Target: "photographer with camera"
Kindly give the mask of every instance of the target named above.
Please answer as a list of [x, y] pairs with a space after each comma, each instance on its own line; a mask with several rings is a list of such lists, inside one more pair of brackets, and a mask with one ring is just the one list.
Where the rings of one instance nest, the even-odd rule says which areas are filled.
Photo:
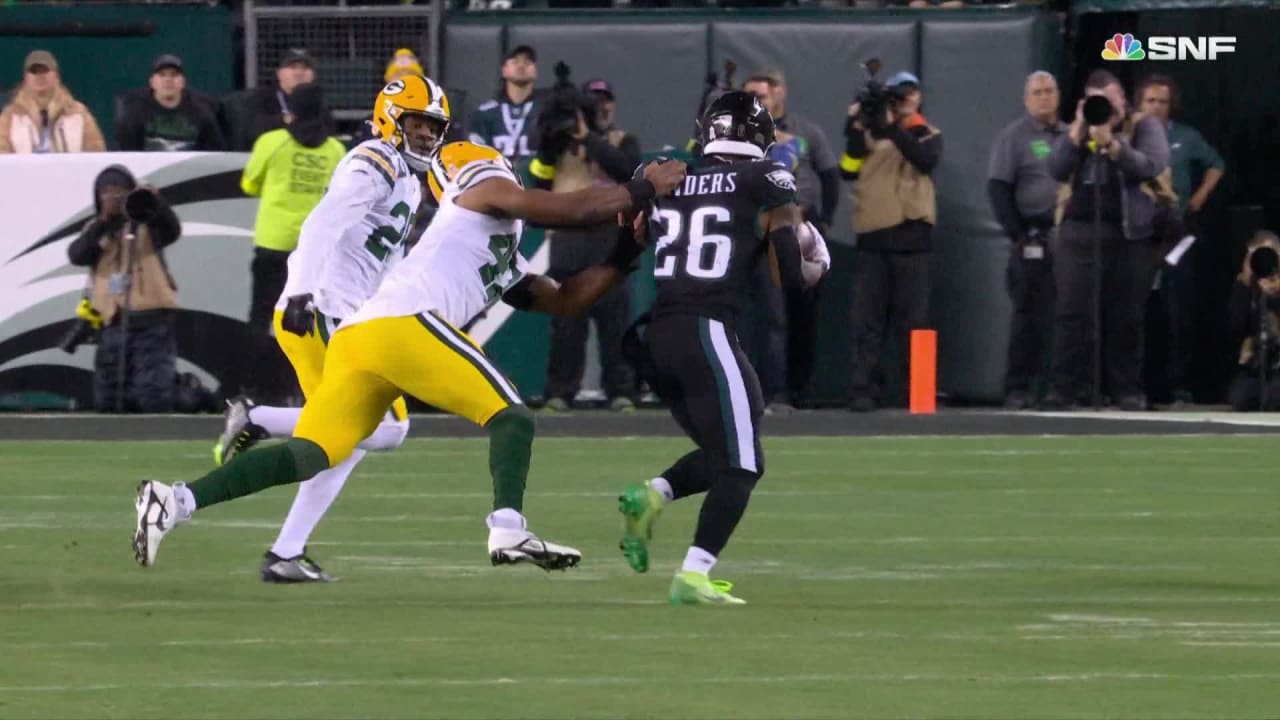
[[1170, 153], [1163, 124], [1156, 118], [1129, 110], [1124, 90], [1115, 76], [1104, 70], [1094, 70], [1088, 78], [1070, 130], [1055, 142], [1049, 157], [1049, 173], [1062, 183], [1056, 215], [1058, 234], [1054, 255], [1055, 319], [1053, 362], [1053, 388], [1045, 404], [1056, 409], [1071, 409], [1083, 403], [1100, 404], [1103, 382], [1122, 410], [1139, 411], [1147, 408], [1142, 376], [1145, 306], [1160, 254], [1164, 223], [1169, 217], [1168, 199], [1154, 189], [1160, 175], [1166, 179]]
[[872, 77], [850, 107], [845, 131], [846, 149], [840, 164], [843, 177], [854, 182], [852, 194], [856, 248], [853, 273], [853, 349], [850, 409], [860, 413], [875, 409], [878, 393], [872, 383], [878, 372], [887, 328], [898, 347], [898, 366], [892, 370], [906, 389], [910, 330], [928, 327], [929, 270], [936, 213], [935, 187], [930, 175], [941, 158], [942, 134], [919, 113], [922, 99], [919, 79], [910, 72], [900, 72], [883, 84], [873, 78], [881, 65], [874, 59], [863, 65]]
[[1006, 285], [1013, 307], [1005, 380], [1005, 409], [1025, 409], [1037, 404], [1036, 387], [1048, 350], [1046, 336], [1053, 319], [1053, 287], [1051, 241], [1059, 184], [1049, 174], [1047, 160], [1054, 142], [1068, 130], [1068, 126], [1058, 119], [1059, 89], [1053, 74], [1040, 70], [1030, 74], [1025, 82], [1023, 99], [1026, 113], [1001, 131], [992, 143], [987, 188], [994, 215], [1011, 242], [1010, 255], [1005, 275]]
[[1232, 338], [1239, 342], [1237, 373], [1230, 386], [1228, 394], [1232, 408], [1237, 411], [1280, 411], [1280, 238], [1274, 233], [1263, 230], [1257, 232], [1249, 242], [1241, 271], [1233, 285], [1228, 303], [1228, 320]]
[[[612, 86], [604, 79], [591, 79], [578, 90], [569, 79], [571, 69], [563, 62], [555, 65], [557, 80], [538, 119], [539, 145], [530, 169], [538, 185], [559, 193], [577, 191], [591, 186], [620, 184], [629, 181], [641, 158], [637, 137], [614, 126], [617, 104]], [[629, 321], [629, 284], [621, 283], [598, 300], [584, 317], [552, 317], [546, 388], [547, 410], [568, 410], [579, 390], [585, 368], [588, 319], [596, 321], [603, 388], [612, 409], [623, 411], [634, 408], [635, 381], [633, 371], [621, 354], [621, 342]], [[551, 231], [548, 236], [550, 247], [549, 276], [561, 282], [588, 267], [598, 264], [608, 256], [616, 230], [611, 223], [593, 228]]]
[[94, 365], [94, 405], [99, 412], [171, 412], [174, 402], [177, 351], [173, 325], [177, 301], [176, 286], [164, 260], [163, 249], [177, 241], [182, 227], [175, 213], [153, 187], [139, 187], [131, 173], [121, 165], [110, 165], [99, 174], [94, 183], [96, 215], [67, 249], [71, 265], [91, 267], [91, 305], [101, 316], [102, 327]]

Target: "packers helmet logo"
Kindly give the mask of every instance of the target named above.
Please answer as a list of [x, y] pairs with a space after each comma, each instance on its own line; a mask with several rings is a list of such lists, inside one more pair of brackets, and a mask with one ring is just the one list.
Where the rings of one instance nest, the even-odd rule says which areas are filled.
[[382, 90], [383, 94], [388, 96], [400, 94], [405, 91], [406, 87], [404, 82], [400, 79], [396, 79], [387, 84]]

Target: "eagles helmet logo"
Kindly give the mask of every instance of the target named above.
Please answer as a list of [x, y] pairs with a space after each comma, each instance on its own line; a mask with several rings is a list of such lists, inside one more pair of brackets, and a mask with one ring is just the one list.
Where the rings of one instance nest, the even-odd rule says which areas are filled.
[[794, 177], [790, 172], [784, 169], [777, 169], [766, 174], [766, 179], [776, 186], [784, 190], [795, 192], [796, 188]]

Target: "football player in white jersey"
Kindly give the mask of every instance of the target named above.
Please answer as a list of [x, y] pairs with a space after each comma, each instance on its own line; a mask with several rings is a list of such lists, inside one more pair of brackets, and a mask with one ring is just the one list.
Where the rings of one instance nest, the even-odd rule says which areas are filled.
[[489, 432], [489, 466], [494, 488], [493, 510], [488, 516], [488, 553], [493, 564], [531, 563], [548, 570], [573, 567], [582, 557], [574, 548], [541, 540], [529, 530], [521, 512], [534, 432], [534, 419], [511, 382], [460, 329], [500, 298], [518, 309], [558, 314], [579, 314], [622, 278], [642, 248], [645, 217], [621, 218], [614, 252], [606, 262], [579, 272], [561, 284], [544, 276], [527, 274], [516, 244], [525, 219], [549, 226], [591, 225], [642, 207], [679, 186], [686, 172], [683, 162], [663, 162], [646, 166], [642, 177], [624, 185], [602, 186], [561, 194], [523, 188], [505, 158], [494, 148], [463, 142], [444, 145], [431, 162], [428, 184], [441, 207], [414, 251], [390, 271], [373, 297], [336, 330], [326, 353], [324, 379], [303, 410], [292, 439], [283, 444], [251, 450], [189, 485], [142, 481], [136, 497], [135, 559], [143, 566], [153, 565], [161, 538], [197, 510], [277, 485], [303, 481], [342, 462], [378, 425], [393, 399], [404, 393], [484, 427]]
[[[385, 85], [374, 103], [373, 125], [378, 136], [354, 147], [336, 167], [324, 196], [303, 224], [297, 249], [290, 255], [287, 283], [277, 303], [274, 319], [276, 339], [293, 367], [305, 397], [311, 398], [320, 385], [328, 341], [341, 322], [373, 295], [386, 271], [404, 256], [406, 241], [423, 197], [422, 178], [452, 119], [447, 96], [435, 82], [419, 75], [405, 75]], [[400, 446], [408, 432], [408, 416], [404, 398], [396, 398], [382, 421], [345, 460], [299, 486], [298, 493], [276, 541], [263, 557], [260, 575], [265, 582], [324, 582], [334, 579], [308, 557], [305, 550], [308, 538], [368, 450], [387, 450]], [[265, 437], [292, 435], [302, 409], [255, 405], [245, 397], [229, 400], [225, 431], [213, 451], [219, 466]]]

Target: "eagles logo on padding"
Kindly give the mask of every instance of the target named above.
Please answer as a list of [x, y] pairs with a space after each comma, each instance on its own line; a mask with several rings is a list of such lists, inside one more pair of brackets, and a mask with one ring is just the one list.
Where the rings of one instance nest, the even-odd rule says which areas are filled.
[[779, 169], [770, 172], [765, 176], [771, 183], [780, 188], [792, 192], [796, 192], [796, 186], [794, 176], [788, 171], [784, 169]]

